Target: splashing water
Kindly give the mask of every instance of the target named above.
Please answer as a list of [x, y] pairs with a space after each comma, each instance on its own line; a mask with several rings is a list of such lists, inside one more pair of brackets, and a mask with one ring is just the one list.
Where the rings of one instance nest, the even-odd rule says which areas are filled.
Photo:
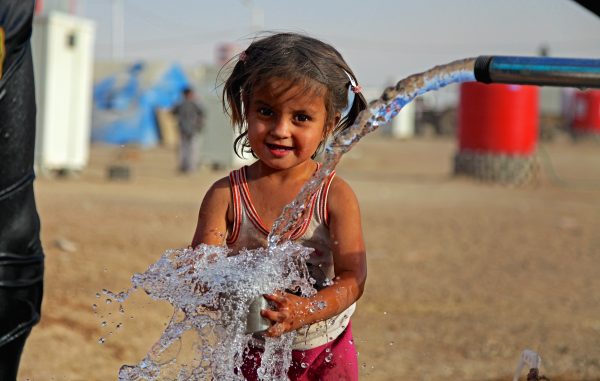
[[[102, 290], [109, 300], [123, 303], [134, 289], [143, 289], [152, 299], [165, 300], [174, 306], [175, 312], [162, 335], [149, 352], [137, 365], [123, 365], [119, 372], [119, 380], [143, 380], [152, 381], [166, 378], [176, 380], [244, 380], [241, 372], [244, 350], [256, 337], [245, 332], [249, 305], [258, 296], [281, 290], [296, 290], [303, 296], [312, 296], [316, 292], [305, 262], [312, 250], [287, 240], [296, 225], [308, 216], [307, 202], [324, 180], [333, 170], [344, 153], [348, 152], [361, 138], [389, 121], [408, 103], [417, 96], [450, 84], [475, 80], [473, 70], [475, 59], [466, 59], [453, 62], [407, 78], [386, 90], [380, 98], [370, 103], [367, 109], [361, 112], [352, 126], [334, 137], [325, 149], [323, 165], [304, 186], [294, 201], [287, 205], [280, 216], [274, 223], [268, 239], [268, 248], [243, 251], [233, 257], [226, 247], [201, 245], [194, 249], [169, 250], [143, 273], [133, 275], [131, 289], [118, 293]], [[276, 338], [264, 338], [264, 352], [258, 374], [260, 380], [287, 380], [287, 371], [291, 362], [291, 346], [296, 332], [291, 332]], [[186, 364], [179, 363], [177, 358], [169, 355], [169, 350], [178, 343], [186, 332], [195, 332], [194, 359]]]
[[[309, 281], [310, 277], [304, 264], [311, 250], [291, 242], [287, 242], [275, 247], [270, 254], [264, 249], [245, 251], [229, 257], [230, 251], [224, 247], [201, 245], [195, 249], [169, 250], [145, 272], [132, 277], [132, 289], [116, 294], [104, 289], [105, 294], [120, 302], [125, 301], [133, 290], [142, 289], [154, 299], [166, 300], [174, 306], [176, 311], [159, 340], [141, 362], [135, 366], [123, 366], [119, 373], [119, 380], [156, 380], [165, 378], [165, 374], [177, 367], [176, 361], [164, 360], [163, 356], [172, 344], [176, 343], [186, 331], [195, 331], [198, 335], [195, 347], [197, 358], [184, 369], [178, 369], [177, 380], [202, 379], [243, 379], [235, 373], [241, 367], [243, 351], [253, 337], [245, 334], [248, 306], [256, 296], [282, 289], [298, 290], [303, 296], [311, 296], [315, 291]], [[265, 351], [272, 351], [276, 354], [259, 369], [270, 379], [285, 365], [289, 367], [289, 359], [285, 356], [277, 355], [280, 347], [292, 345], [293, 333], [277, 339], [268, 339], [265, 345]]]

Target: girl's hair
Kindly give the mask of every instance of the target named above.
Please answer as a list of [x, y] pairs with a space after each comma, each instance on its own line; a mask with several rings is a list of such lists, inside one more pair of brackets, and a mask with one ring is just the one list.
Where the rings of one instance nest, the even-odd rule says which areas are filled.
[[[347, 112], [332, 130], [326, 131], [324, 138], [341, 131], [352, 125], [360, 112], [366, 108], [367, 103], [361, 92], [356, 92], [353, 97], [349, 97], [349, 91], [355, 90], [357, 81], [354, 74], [339, 52], [330, 45], [311, 37], [293, 33], [278, 33], [252, 42], [248, 48], [238, 56], [238, 60], [224, 85], [223, 94], [224, 111], [229, 114], [233, 125], [241, 133], [234, 141], [234, 150], [240, 158], [245, 152], [254, 155], [247, 138], [247, 127], [246, 111], [254, 89], [258, 88], [272, 78], [282, 78], [294, 84], [300, 84], [307, 92], [324, 93], [325, 105], [328, 125], [334, 121], [336, 113], [347, 109], [349, 98], [353, 101]], [[321, 150], [325, 139], [323, 139], [313, 157]]]

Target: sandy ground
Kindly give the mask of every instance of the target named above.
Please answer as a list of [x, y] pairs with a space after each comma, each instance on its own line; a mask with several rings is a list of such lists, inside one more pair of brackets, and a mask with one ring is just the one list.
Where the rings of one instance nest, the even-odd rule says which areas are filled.
[[[511, 380], [521, 352], [528, 347], [540, 353], [544, 361], [542, 371], [553, 380], [600, 380], [600, 149], [594, 142], [574, 143], [565, 138], [540, 146], [542, 172], [538, 184], [518, 188], [497, 186], [451, 176], [451, 159], [457, 146], [450, 140], [393, 141], [370, 135], [343, 160], [338, 172], [353, 186], [361, 203], [368, 251], [369, 278], [353, 321], [363, 380]], [[94, 146], [89, 167], [81, 175], [67, 179], [39, 178], [36, 183], [37, 200], [43, 226], [42, 237], [47, 257], [43, 319], [30, 336], [23, 358], [19, 380], [116, 380], [120, 365], [137, 363], [161, 333], [172, 312], [169, 306], [138, 294], [124, 305], [124, 314], [94, 295], [102, 289], [125, 290], [133, 273], [143, 271], [167, 249], [186, 246], [191, 239], [200, 202], [208, 186], [227, 172], [203, 169], [188, 178], [175, 174], [175, 153], [165, 149], [141, 150]], [[107, 181], [106, 168], [119, 158], [131, 166], [133, 178], [126, 182]], [[92, 304], [100, 304], [95, 314]]]

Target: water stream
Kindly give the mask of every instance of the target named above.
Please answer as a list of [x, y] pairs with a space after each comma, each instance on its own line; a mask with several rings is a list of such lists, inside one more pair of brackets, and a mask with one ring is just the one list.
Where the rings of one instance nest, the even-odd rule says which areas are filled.
[[[421, 94], [451, 84], [474, 80], [473, 68], [475, 59], [466, 59], [435, 67], [423, 73], [413, 75], [386, 89], [380, 98], [370, 103], [352, 126], [336, 136], [326, 145], [322, 168], [306, 183], [294, 201], [285, 207], [280, 217], [274, 222], [266, 248], [242, 252], [234, 256], [228, 256], [229, 250], [224, 247], [201, 245], [194, 249], [168, 250], [143, 273], [134, 275], [131, 280], [132, 286], [129, 290], [117, 293], [103, 290], [109, 301], [123, 303], [135, 289], [143, 289], [152, 299], [168, 301], [174, 308], [174, 314], [160, 338], [137, 365], [123, 365], [119, 371], [119, 380], [202, 380], [206, 379], [229, 380], [244, 380], [239, 371], [244, 350], [254, 336], [245, 333], [248, 307], [252, 300], [260, 295], [286, 289], [298, 290], [304, 297], [316, 293], [305, 262], [311, 250], [287, 240], [294, 227], [306, 217], [308, 200], [335, 167], [342, 156], [347, 152], [364, 136], [391, 120], [402, 107]], [[295, 333], [291, 332], [278, 338], [266, 338], [264, 356], [258, 373], [260, 380], [287, 380], [287, 373], [291, 360], [291, 346]], [[184, 334], [195, 335], [192, 359], [184, 360], [178, 356]], [[100, 338], [102, 344], [106, 338]]]

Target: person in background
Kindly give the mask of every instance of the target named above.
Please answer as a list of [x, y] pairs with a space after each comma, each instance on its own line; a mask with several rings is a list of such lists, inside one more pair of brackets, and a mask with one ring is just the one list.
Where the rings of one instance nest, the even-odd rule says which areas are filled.
[[182, 93], [183, 99], [172, 111], [178, 120], [178, 128], [180, 137], [179, 152], [179, 171], [184, 174], [193, 172], [199, 163], [200, 135], [204, 127], [204, 122], [205, 112], [202, 106], [197, 102], [194, 91], [190, 88], [185, 88]]

